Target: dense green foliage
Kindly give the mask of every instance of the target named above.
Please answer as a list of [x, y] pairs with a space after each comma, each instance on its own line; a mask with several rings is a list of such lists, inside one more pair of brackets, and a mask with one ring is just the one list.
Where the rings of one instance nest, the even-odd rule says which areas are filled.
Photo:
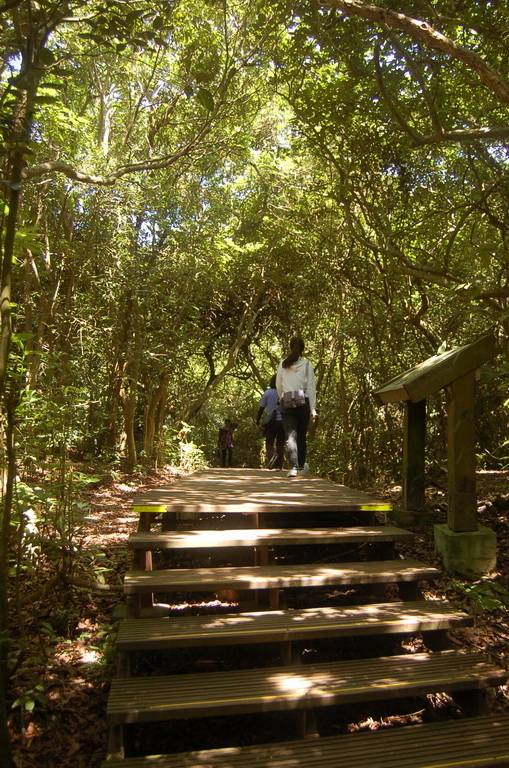
[[[481, 58], [484, 68], [503, 69], [504, 26], [496, 4], [488, 3], [481, 20], [469, 7], [405, 8], [407, 27], [366, 18], [361, 3], [300, 4], [183, 2], [178, 4], [17, 2], [4, 18], [3, 116], [7, 146], [13, 146], [14, 116], [32, 87], [34, 108], [15, 243], [13, 280], [15, 372], [11, 361], [8, 375], [24, 413], [17, 452], [41, 460], [48, 450], [63, 444], [85, 455], [126, 455], [129, 461], [166, 461], [182, 421], [196, 426], [193, 435], [213, 460], [213, 434], [226, 409], [241, 421], [239, 457], [250, 463], [259, 459], [252, 418], [258, 397], [293, 332], [302, 333], [318, 370], [321, 423], [316, 433], [314, 462], [319, 470], [343, 478], [392, 471], [400, 440], [398, 412], [379, 414], [369, 394], [378, 383], [436, 352], [442, 343], [465, 343], [492, 326], [504, 334], [507, 321], [507, 147], [505, 143], [503, 92], [483, 85], [471, 60], [459, 61], [453, 43]], [[413, 34], [412, 19], [425, 19], [452, 46], [438, 51]], [[504, 460], [503, 434], [481, 449]], [[490, 410], [503, 406], [496, 379], [491, 379]], [[496, 135], [483, 140], [463, 134], [482, 128]], [[3, 162], [7, 180], [13, 151]]]
[[[509, 323], [507, 16], [499, 2], [389, 0], [382, 9], [358, 0], [274, 3], [269, 0], [154, 0], [91, 0], [0, 0], [0, 129], [3, 139], [0, 222], [2, 255], [0, 377], [4, 431], [4, 539], [0, 562], [7, 563], [8, 542], [28, 505], [37, 508], [66, 551], [76, 523], [69, 459], [192, 466], [214, 461], [217, 429], [225, 415], [237, 419], [237, 462], [259, 465], [262, 445], [253, 424], [258, 400], [294, 332], [302, 335], [317, 372], [319, 419], [310, 439], [312, 468], [325, 475], [354, 484], [375, 477], [398, 478], [401, 446], [400, 407], [378, 409], [370, 393], [375, 387], [444, 347], [465, 344], [492, 328], [505, 346]], [[482, 370], [479, 388], [479, 460], [485, 466], [507, 467], [507, 360], [502, 356]], [[46, 470], [55, 480], [55, 497], [27, 500], [19, 487], [14, 504], [14, 476]], [[430, 405], [429, 462], [443, 462], [445, 404], [441, 394]]]

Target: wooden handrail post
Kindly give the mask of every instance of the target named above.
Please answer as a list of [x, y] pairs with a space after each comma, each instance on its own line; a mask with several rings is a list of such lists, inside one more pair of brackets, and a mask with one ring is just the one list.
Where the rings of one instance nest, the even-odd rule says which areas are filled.
[[449, 395], [447, 408], [448, 418], [448, 525], [455, 532], [478, 531], [477, 513], [476, 480], [475, 431], [474, 417], [475, 370], [451, 383], [447, 390]]
[[426, 424], [426, 400], [424, 399], [415, 403], [410, 401], [405, 402], [403, 451], [403, 494], [404, 510], [417, 511], [424, 509], [425, 476], [425, 446]]

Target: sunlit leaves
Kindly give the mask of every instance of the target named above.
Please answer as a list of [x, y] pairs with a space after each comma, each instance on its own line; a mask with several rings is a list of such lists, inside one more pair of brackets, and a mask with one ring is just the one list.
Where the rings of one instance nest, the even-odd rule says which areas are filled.
[[32, 712], [36, 706], [38, 704], [45, 709], [48, 703], [44, 685], [39, 684], [25, 692], [13, 702], [12, 709], [20, 708], [26, 712]]
[[[263, 349], [256, 367], [273, 366], [273, 351], [296, 328], [310, 339], [310, 351], [332, 370], [343, 354], [344, 393], [357, 405], [377, 377], [448, 336], [453, 340], [477, 331], [489, 319], [505, 317], [498, 296], [507, 262], [506, 147], [435, 145], [413, 152], [407, 128], [421, 135], [433, 129], [432, 106], [446, 129], [473, 123], [481, 115], [503, 119], [497, 104], [485, 101], [484, 90], [462, 90], [464, 73], [443, 56], [400, 34], [304, 4], [293, 18], [271, 2], [225, 4], [190, 0], [186, 3], [96, 2], [75, 9], [71, 23], [63, 22], [48, 40], [35, 123], [35, 163], [57, 157], [92, 175], [132, 166], [137, 170], [107, 189], [94, 188], [44, 171], [24, 192], [26, 222], [41, 222], [41, 229], [19, 241], [19, 255], [27, 257], [28, 292], [18, 318], [39, 333], [39, 380], [58, 390], [60, 377], [76, 378], [90, 408], [90, 431], [104, 436], [106, 418], [113, 433], [119, 425], [117, 370], [138, 387], [137, 430], [143, 431], [143, 411], [153, 388], [170, 367], [179, 374], [169, 382], [175, 417], [209, 378], [210, 358], [220, 367], [249, 311], [253, 319], [245, 346], [230, 376], [248, 377], [247, 353]], [[443, 21], [450, 35], [463, 35], [463, 45], [476, 42], [464, 25]], [[106, 417], [107, 406], [116, 401], [118, 410]], [[73, 436], [81, 428], [73, 414]], [[48, 308], [48, 321], [37, 323]]]

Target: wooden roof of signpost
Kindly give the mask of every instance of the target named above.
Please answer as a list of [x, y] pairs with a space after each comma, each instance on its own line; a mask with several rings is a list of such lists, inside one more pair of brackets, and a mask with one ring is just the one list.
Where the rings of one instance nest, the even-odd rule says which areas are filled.
[[385, 383], [372, 393], [380, 406], [394, 402], [405, 401], [418, 402], [473, 371], [497, 355], [498, 351], [497, 340], [493, 334], [489, 334], [465, 346], [455, 348], [429, 358], [421, 363]]
[[498, 354], [499, 350], [495, 336], [490, 333], [467, 345], [455, 348], [434, 356], [387, 382], [372, 393], [379, 405], [404, 401], [406, 406], [405, 413], [403, 443], [403, 493], [405, 510], [421, 510], [424, 505], [425, 476], [424, 469], [425, 447], [425, 410], [427, 397], [443, 388], [449, 387], [448, 418], [448, 526], [455, 531], [476, 531], [478, 526], [475, 481], [475, 435], [474, 424], [475, 370]]

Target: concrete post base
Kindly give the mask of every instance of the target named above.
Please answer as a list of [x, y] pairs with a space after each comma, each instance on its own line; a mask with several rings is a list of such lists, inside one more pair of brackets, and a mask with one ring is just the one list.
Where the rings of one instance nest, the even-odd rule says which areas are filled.
[[437, 549], [442, 555], [445, 572], [449, 575], [459, 575], [469, 578], [477, 578], [494, 570], [496, 566], [496, 533], [485, 526], [479, 525], [478, 530], [470, 532], [455, 532], [446, 524], [435, 524], [434, 529], [435, 544]]

